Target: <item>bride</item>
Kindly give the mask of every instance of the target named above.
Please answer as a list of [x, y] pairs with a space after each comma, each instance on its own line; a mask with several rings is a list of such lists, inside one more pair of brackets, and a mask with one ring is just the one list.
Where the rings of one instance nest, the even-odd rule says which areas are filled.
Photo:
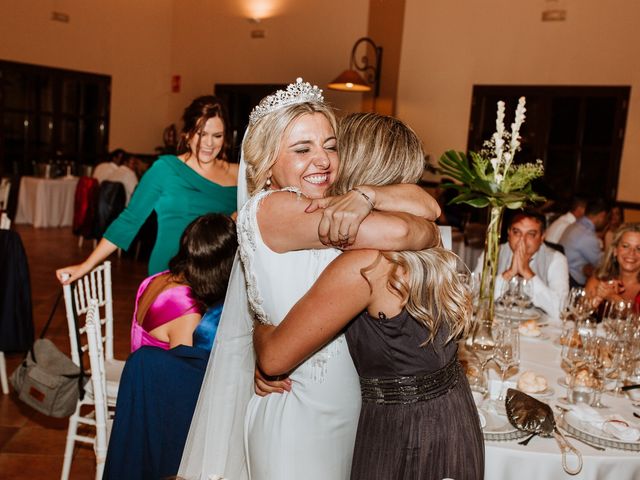
[[[252, 393], [255, 361], [251, 335], [254, 318], [263, 323], [278, 324], [340, 251], [324, 248], [319, 238], [343, 247], [393, 250], [426, 248], [436, 243], [438, 236], [434, 226], [422, 217], [433, 218], [439, 212], [435, 202], [414, 185], [377, 187], [361, 186], [332, 203], [327, 210], [305, 213], [310, 198], [321, 198], [336, 176], [338, 157], [336, 149], [335, 120], [317, 88], [299, 81], [263, 100], [252, 112], [243, 148], [250, 199], [239, 211], [238, 228], [242, 269], [235, 263], [217, 337], [193, 419], [179, 474], [182, 478], [275, 479], [347, 479], [349, 475], [360, 404], [359, 381], [343, 336], [339, 335], [323, 349], [306, 360], [291, 375], [291, 390], [281, 395], [258, 396]], [[391, 208], [411, 213], [384, 213]]]

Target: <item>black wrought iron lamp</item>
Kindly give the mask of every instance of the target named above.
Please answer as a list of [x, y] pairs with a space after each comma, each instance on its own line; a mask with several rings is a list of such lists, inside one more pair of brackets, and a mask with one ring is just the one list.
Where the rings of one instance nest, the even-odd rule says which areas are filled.
[[[382, 55], [382, 47], [379, 47], [370, 37], [362, 37], [356, 41], [352, 49], [350, 60], [350, 68], [342, 73], [328, 85], [329, 89], [341, 91], [366, 92], [373, 90], [374, 97], [378, 97], [380, 88], [380, 79]], [[372, 62], [365, 49], [365, 54], [358, 60], [357, 51], [361, 44], [368, 45], [372, 47], [375, 53], [375, 57]], [[363, 72], [364, 78], [359, 72]]]

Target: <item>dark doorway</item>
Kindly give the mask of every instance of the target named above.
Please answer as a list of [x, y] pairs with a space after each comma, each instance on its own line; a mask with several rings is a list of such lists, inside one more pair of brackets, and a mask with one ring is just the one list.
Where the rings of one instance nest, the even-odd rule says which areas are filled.
[[240, 149], [245, 130], [248, 124], [249, 115], [252, 109], [266, 96], [273, 93], [277, 90], [286, 88], [286, 85], [280, 84], [217, 84], [214, 88], [214, 92], [227, 106], [230, 119], [230, 124], [232, 140], [232, 147], [229, 160], [238, 162], [240, 157]]
[[539, 158], [544, 162], [545, 171], [543, 183], [539, 186], [539, 193], [562, 203], [576, 193], [602, 196], [612, 201], [616, 199], [620, 162], [626, 122], [630, 87], [587, 86], [474, 86], [468, 142], [468, 150], [481, 150], [483, 141], [489, 139], [495, 130], [496, 102], [503, 99], [506, 103], [505, 125], [510, 126], [519, 96], [526, 96], [526, 121], [521, 131], [522, 138], [522, 150], [515, 159], [519, 162], [532, 162]]
[[65, 165], [94, 164], [107, 157], [108, 144], [110, 92], [111, 80], [110, 76], [4, 61], [0, 61], [0, 172], [6, 174], [33, 174], [36, 163], [50, 163], [65, 172]]

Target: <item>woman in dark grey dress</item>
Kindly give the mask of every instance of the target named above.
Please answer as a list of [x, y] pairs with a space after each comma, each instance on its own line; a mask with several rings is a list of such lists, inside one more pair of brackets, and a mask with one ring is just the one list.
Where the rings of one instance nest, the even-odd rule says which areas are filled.
[[[456, 275], [457, 256], [440, 248], [417, 252], [385, 252], [357, 250], [342, 254], [327, 267], [310, 291], [295, 305], [278, 327], [257, 325], [254, 332], [254, 343], [260, 368], [268, 375], [284, 375], [334, 338], [355, 317], [347, 332], [348, 345], [361, 380], [362, 404], [352, 468], [352, 479], [457, 479], [482, 479], [484, 470], [484, 448], [478, 415], [465, 377], [457, 360], [457, 340], [467, 334], [471, 320], [471, 305], [468, 293]], [[413, 132], [398, 120], [373, 114], [359, 114], [348, 117], [339, 130], [339, 148], [343, 166], [350, 169], [347, 184], [336, 185], [334, 194], [362, 184], [374, 185], [416, 181], [422, 172], [423, 158], [419, 141]], [[357, 145], [357, 158], [370, 158], [365, 167], [349, 161]]]

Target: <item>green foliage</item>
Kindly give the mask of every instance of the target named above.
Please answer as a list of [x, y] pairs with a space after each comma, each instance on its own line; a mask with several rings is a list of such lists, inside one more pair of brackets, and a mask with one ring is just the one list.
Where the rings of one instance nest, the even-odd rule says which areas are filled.
[[458, 190], [458, 195], [449, 203], [465, 203], [477, 208], [483, 208], [488, 206], [503, 207], [511, 209], [521, 208], [525, 203], [544, 201], [544, 197], [538, 195], [532, 190], [531, 181], [543, 175], [543, 168], [541, 162], [516, 165], [511, 166], [499, 183], [495, 180], [495, 175], [490, 160], [475, 152], [470, 152], [471, 163], [465, 153], [450, 150], [441, 155], [439, 172], [443, 175], [451, 178], [461, 183], [450, 182], [443, 184], [443, 188], [452, 188]]

